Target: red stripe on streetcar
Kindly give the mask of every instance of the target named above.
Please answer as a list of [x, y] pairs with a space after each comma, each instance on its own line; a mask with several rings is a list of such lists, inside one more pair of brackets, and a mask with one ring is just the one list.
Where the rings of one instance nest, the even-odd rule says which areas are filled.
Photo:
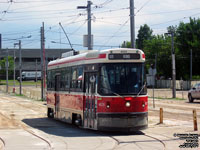
[[84, 57], [78, 58], [71, 60], [67, 60], [63, 62], [58, 63], [50, 65], [48, 65], [48, 67], [57, 65], [61, 65], [66, 63], [70, 63], [78, 61], [87, 60], [97, 59], [101, 59], [106, 58], [106, 54], [98, 54], [100, 55], [96, 58], [88, 58]]
[[145, 54], [142, 54], [142, 58], [145, 59]]

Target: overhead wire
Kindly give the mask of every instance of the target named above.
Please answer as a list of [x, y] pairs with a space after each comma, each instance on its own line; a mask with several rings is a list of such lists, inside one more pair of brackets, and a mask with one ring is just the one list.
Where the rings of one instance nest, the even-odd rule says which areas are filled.
[[[112, 36], [102, 45], [105, 45], [110, 42], [111, 39], [115, 37], [116, 33], [117, 35], [119, 31], [127, 24], [130, 19], [129, 19], [125, 21], [120, 27], [113, 35], [114, 36]], [[99, 47], [100, 50], [102, 47]]]
[[12, 2], [11, 2], [6, 10], [2, 12], [4, 14], [2, 15], [0, 20], [3, 20], [5, 16], [10, 8], [12, 4]]
[[139, 8], [135, 14], [136, 16], [138, 12], [139, 13], [151, 0], [149, 0], [140, 7], [142, 8]]

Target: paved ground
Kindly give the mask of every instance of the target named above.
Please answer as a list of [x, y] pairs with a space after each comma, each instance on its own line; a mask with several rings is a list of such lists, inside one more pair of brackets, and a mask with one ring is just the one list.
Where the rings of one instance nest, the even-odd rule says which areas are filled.
[[[191, 104], [186, 101], [160, 100], [155, 99], [155, 108], [153, 108], [153, 103], [152, 99], [149, 99], [149, 128], [140, 132], [128, 133], [123, 133], [117, 132], [113, 133], [94, 131], [78, 128], [72, 125], [67, 124], [54, 120], [46, 118], [46, 102], [34, 101], [26, 98], [7, 95], [3, 93], [0, 93], [0, 149], [11, 150], [25, 150], [29, 149], [36, 150], [48, 149], [55, 150], [71, 149], [76, 150], [83, 149], [92, 150], [96, 149], [105, 150], [115, 149], [120, 150], [122, 149], [127, 150], [131, 149], [138, 150], [179, 150], [179, 146], [186, 142], [186, 139], [181, 140], [178, 134], [184, 134], [191, 138], [196, 138], [190, 134], [199, 134], [198, 131], [193, 132], [192, 110], [196, 109], [198, 114], [200, 114], [200, 102], [198, 102]], [[164, 110], [164, 124], [159, 124], [159, 110], [161, 106]], [[199, 128], [200, 130], [200, 120], [198, 120]], [[194, 148], [192, 149], [196, 150], [199, 148]], [[185, 150], [187, 148], [181, 148]]]

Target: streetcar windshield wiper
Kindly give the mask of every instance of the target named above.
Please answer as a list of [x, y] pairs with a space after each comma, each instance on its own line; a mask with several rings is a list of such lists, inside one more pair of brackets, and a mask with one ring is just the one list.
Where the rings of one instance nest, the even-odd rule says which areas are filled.
[[123, 96], [117, 93], [112, 91], [110, 88], [103, 87], [100, 89], [104, 89], [108, 90], [113, 94], [122, 98], [125, 98]]
[[140, 90], [135, 97], [135, 98], [138, 97], [145, 87], [146, 85], [146, 81]]

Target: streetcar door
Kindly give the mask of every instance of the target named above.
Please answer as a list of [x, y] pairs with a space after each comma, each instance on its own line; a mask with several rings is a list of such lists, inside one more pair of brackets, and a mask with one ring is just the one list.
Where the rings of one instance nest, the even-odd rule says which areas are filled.
[[97, 105], [97, 101], [95, 97], [96, 97], [97, 91], [97, 73], [93, 72], [89, 72], [85, 74], [85, 101], [84, 118], [84, 127], [89, 128], [97, 129], [96, 112]]
[[59, 109], [60, 101], [59, 93], [60, 87], [60, 75], [56, 75], [55, 78], [55, 117], [58, 118]]

